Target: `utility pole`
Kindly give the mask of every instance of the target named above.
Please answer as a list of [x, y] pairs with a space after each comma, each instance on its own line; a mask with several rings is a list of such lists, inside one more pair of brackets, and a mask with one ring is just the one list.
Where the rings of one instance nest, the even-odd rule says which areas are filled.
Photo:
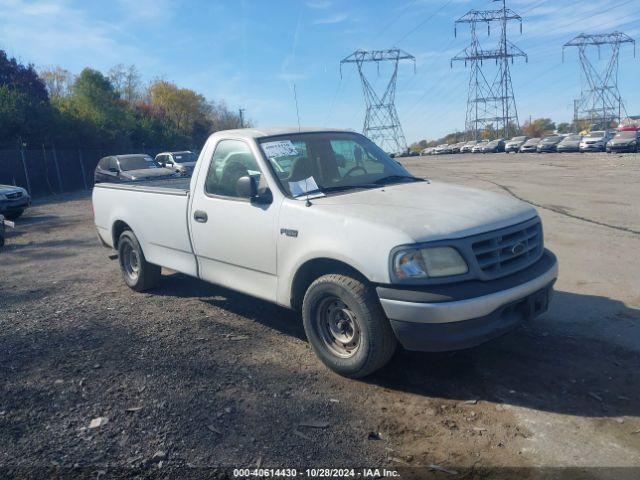
[[241, 108], [239, 108], [238, 113], [239, 111], [239, 116], [240, 128], [244, 128], [244, 113], [245, 109]]
[[[510, 21], [517, 21], [520, 25], [520, 33], [522, 33], [522, 18], [506, 6], [506, 0], [501, 0], [502, 8], [495, 10], [471, 10], [455, 21], [455, 35], [456, 37], [458, 24], [469, 24], [472, 42], [462, 51], [451, 59], [451, 65], [456, 62], [470, 63], [470, 75], [465, 128], [468, 139], [479, 140], [483, 130], [489, 127], [502, 134], [506, 138], [510, 137], [519, 127], [518, 115], [513, 89], [509, 62], [513, 63], [515, 58], [522, 57], [528, 60], [527, 55], [520, 49], [508, 40], [508, 26]], [[501, 32], [499, 43], [496, 49], [482, 49], [478, 38], [477, 29], [479, 24], [485, 24], [487, 28], [487, 35], [491, 35], [491, 24], [498, 24]], [[497, 76], [486, 74], [484, 62], [493, 59], [498, 67]]]
[[[599, 124], [599, 128], [608, 128], [614, 120], [619, 123], [622, 119], [622, 113], [626, 112], [618, 86], [619, 54], [621, 45], [625, 43], [633, 43], [635, 56], [635, 40], [624, 33], [618, 32], [592, 35], [582, 33], [563, 45], [563, 61], [566, 47], [578, 47], [581, 69], [585, 81], [579, 98], [574, 103], [574, 122], [587, 121], [591, 124]], [[597, 47], [599, 60], [602, 46], [611, 46], [610, 55], [604, 67], [600, 69], [593, 64], [588, 53], [593, 47]]]
[[[342, 64], [355, 63], [361, 80], [366, 109], [363, 131], [362, 133], [387, 152], [394, 153], [406, 151], [407, 144], [395, 106], [395, 98], [398, 70], [398, 65], [401, 60], [409, 60], [414, 62], [414, 72], [415, 70], [415, 56], [398, 49], [371, 51], [357, 50], [340, 62], [340, 71], [342, 75]], [[390, 62], [393, 70], [382, 97], [376, 92], [371, 82], [367, 79], [364, 69], [364, 63], [375, 63], [379, 72], [381, 62]]]

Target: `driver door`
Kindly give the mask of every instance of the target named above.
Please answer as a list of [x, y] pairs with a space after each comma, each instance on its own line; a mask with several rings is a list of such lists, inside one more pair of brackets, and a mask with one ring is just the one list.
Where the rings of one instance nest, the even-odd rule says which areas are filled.
[[277, 285], [276, 268], [276, 243], [277, 207], [275, 203], [266, 204], [254, 204], [249, 199], [238, 196], [236, 185], [239, 178], [249, 175], [256, 179], [260, 189], [266, 189], [266, 180], [248, 144], [241, 140], [223, 139], [216, 146], [204, 179], [199, 177], [191, 206], [190, 221], [194, 248], [202, 279], [275, 302]]

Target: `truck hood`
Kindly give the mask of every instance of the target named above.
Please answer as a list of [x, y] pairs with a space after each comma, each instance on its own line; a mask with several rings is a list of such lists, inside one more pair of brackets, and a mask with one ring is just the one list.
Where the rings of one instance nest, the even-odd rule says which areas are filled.
[[133, 179], [154, 178], [158, 177], [175, 175], [175, 172], [173, 170], [165, 168], [149, 168], [151, 169], [146, 169], [130, 170], [123, 172], [123, 176], [129, 177]]
[[471, 188], [436, 182], [416, 182], [416, 183], [387, 186], [381, 188], [322, 198], [312, 200], [315, 207], [334, 211], [336, 215], [346, 219], [352, 217], [398, 230], [412, 238], [416, 242], [461, 238], [502, 228], [525, 221], [537, 215], [536, 210], [528, 204], [504, 195]]

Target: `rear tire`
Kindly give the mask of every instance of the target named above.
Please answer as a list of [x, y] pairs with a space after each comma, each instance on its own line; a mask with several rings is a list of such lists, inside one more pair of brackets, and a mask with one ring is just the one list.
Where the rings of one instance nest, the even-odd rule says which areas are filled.
[[386, 365], [392, 357], [397, 347], [397, 340], [372, 287], [361, 280], [339, 274], [329, 274], [316, 279], [309, 287], [304, 297], [302, 309], [303, 322], [307, 337], [316, 355], [328, 368], [341, 375], [351, 378], [360, 378], [370, 374]]
[[118, 257], [124, 281], [132, 289], [136, 291], [141, 292], [148, 290], [156, 286], [159, 282], [161, 275], [161, 267], [147, 262], [139, 243], [132, 231], [126, 230], [120, 236], [118, 242]]

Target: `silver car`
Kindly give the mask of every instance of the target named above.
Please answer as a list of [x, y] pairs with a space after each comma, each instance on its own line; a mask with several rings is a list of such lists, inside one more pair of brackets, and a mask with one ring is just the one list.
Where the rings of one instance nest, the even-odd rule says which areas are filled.
[[190, 175], [192, 172], [198, 157], [197, 155], [190, 151], [178, 151], [174, 152], [164, 152], [156, 155], [155, 160], [161, 166], [172, 170], [183, 175]]
[[7, 219], [12, 220], [16, 219], [21, 216], [24, 211], [30, 204], [31, 198], [28, 192], [23, 188], [17, 186], [7, 185], [0, 185], [0, 214], [4, 215]]

